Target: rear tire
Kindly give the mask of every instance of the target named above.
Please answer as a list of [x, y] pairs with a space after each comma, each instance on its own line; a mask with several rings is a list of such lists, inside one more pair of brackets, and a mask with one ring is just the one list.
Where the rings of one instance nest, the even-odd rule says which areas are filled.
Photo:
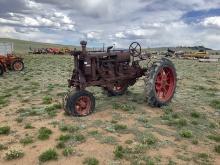
[[94, 111], [95, 107], [95, 99], [92, 93], [91, 93], [87, 91], [84, 90], [80, 91], [72, 91], [67, 94], [64, 98], [63, 101], [64, 105], [64, 109], [66, 113], [70, 115], [75, 116], [81, 117], [82, 116], [86, 116], [90, 114]]
[[1, 77], [4, 73], [4, 69], [2, 65], [0, 65], [0, 75]]
[[22, 71], [24, 68], [24, 64], [21, 60], [17, 60], [13, 62], [12, 65], [12, 69], [15, 71]]
[[128, 87], [127, 83], [116, 83], [111, 87], [106, 87], [102, 89], [107, 93], [108, 96], [119, 96], [125, 94], [126, 90], [127, 92]]
[[172, 62], [169, 60], [165, 58], [162, 58], [161, 60], [154, 63], [149, 70], [149, 72], [145, 79], [146, 91], [146, 96], [148, 104], [153, 107], [160, 107], [166, 105], [170, 102], [174, 95], [176, 87], [176, 80], [177, 82], [176, 75], [176, 70]]

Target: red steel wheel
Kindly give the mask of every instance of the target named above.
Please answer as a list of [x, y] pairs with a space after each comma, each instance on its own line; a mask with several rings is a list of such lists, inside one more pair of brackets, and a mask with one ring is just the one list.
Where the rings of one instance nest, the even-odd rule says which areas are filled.
[[160, 107], [164, 105], [166, 105], [170, 102], [174, 95], [176, 87], [176, 70], [172, 62], [169, 60], [165, 58], [162, 58], [161, 60], [154, 62], [154, 63], [149, 69], [148, 75], [147, 75], [145, 79], [146, 91], [146, 95], [149, 106], [150, 105], [154, 107]]
[[78, 114], [81, 116], [87, 115], [90, 111], [91, 107], [91, 100], [89, 96], [81, 96], [75, 103], [75, 110], [77, 113]]
[[94, 111], [95, 107], [95, 99], [93, 95], [89, 92], [84, 90], [79, 90], [81, 91], [72, 91], [67, 94], [64, 98], [64, 109], [66, 113], [75, 116], [86, 116], [90, 114]]
[[175, 84], [176, 84], [173, 71], [172, 68], [168, 67], [164, 67], [163, 69], [162, 67], [156, 77], [155, 88], [157, 95], [158, 98], [163, 102], [165, 102], [169, 100], [172, 96], [174, 92], [175, 88]]

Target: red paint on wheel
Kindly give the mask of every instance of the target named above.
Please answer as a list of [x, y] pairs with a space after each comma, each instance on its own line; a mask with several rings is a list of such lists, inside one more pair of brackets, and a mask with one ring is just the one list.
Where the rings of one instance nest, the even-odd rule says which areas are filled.
[[158, 73], [156, 77], [155, 88], [157, 96], [160, 101], [165, 102], [169, 100], [173, 95], [175, 89], [176, 83], [176, 81], [173, 69], [170, 67], [163, 67]]
[[89, 96], [81, 96], [77, 101], [75, 104], [75, 108], [77, 113], [82, 116], [85, 115], [89, 114], [91, 109], [91, 104], [92, 106], [91, 100]]

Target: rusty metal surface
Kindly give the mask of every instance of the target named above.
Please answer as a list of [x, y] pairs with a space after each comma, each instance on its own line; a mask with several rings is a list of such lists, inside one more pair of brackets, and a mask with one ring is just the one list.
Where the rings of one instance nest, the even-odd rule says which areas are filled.
[[[75, 87], [79, 90], [82, 90], [89, 86], [93, 86], [106, 87], [112, 88], [112, 84], [118, 83], [122, 82], [129, 85], [133, 85], [137, 79], [141, 77], [146, 73], [147, 69], [142, 68], [139, 64], [139, 61], [147, 60], [141, 57], [146, 56], [141, 53], [141, 48], [140, 43], [134, 42], [130, 45], [129, 50], [112, 50], [111, 51], [112, 47], [108, 47], [107, 51], [87, 51], [86, 47], [87, 43], [86, 41], [81, 41], [80, 43], [82, 47], [82, 51], [72, 51], [71, 54], [74, 58], [74, 68], [71, 79], [68, 79], [69, 87]], [[135, 57], [139, 59], [134, 60]]]

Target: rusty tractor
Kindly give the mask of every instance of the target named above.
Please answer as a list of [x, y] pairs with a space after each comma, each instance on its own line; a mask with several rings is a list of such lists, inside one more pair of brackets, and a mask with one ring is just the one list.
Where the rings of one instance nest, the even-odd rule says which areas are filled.
[[[110, 96], [114, 96], [123, 95], [127, 91], [128, 87], [134, 85], [139, 77], [144, 77], [145, 83], [145, 93], [148, 104], [154, 107], [160, 107], [166, 105], [170, 102], [174, 95], [176, 87], [176, 71], [172, 62], [166, 58], [162, 58], [155, 61], [147, 54], [142, 53], [140, 44], [136, 42], [132, 43], [127, 50], [114, 50], [112, 46], [108, 47], [106, 51], [87, 51], [86, 47], [87, 43], [86, 41], [81, 41], [82, 51], [74, 51], [70, 53], [74, 58], [74, 67], [72, 77], [68, 80], [68, 84], [71, 89], [64, 97], [63, 100], [64, 109], [67, 114], [75, 116], [85, 116], [91, 114], [95, 108], [95, 99], [92, 93], [86, 90], [86, 87], [93, 86], [102, 87], [105, 92]], [[149, 61], [144, 63], [147, 67], [142, 67], [139, 63], [146, 60]]]
[[4, 71], [6, 71], [6, 69], [12, 70], [15, 71], [22, 71], [24, 68], [23, 58], [18, 57], [12, 54], [9, 54], [5, 55], [0, 55], [0, 59], [2, 59], [1, 62], [4, 67]]

